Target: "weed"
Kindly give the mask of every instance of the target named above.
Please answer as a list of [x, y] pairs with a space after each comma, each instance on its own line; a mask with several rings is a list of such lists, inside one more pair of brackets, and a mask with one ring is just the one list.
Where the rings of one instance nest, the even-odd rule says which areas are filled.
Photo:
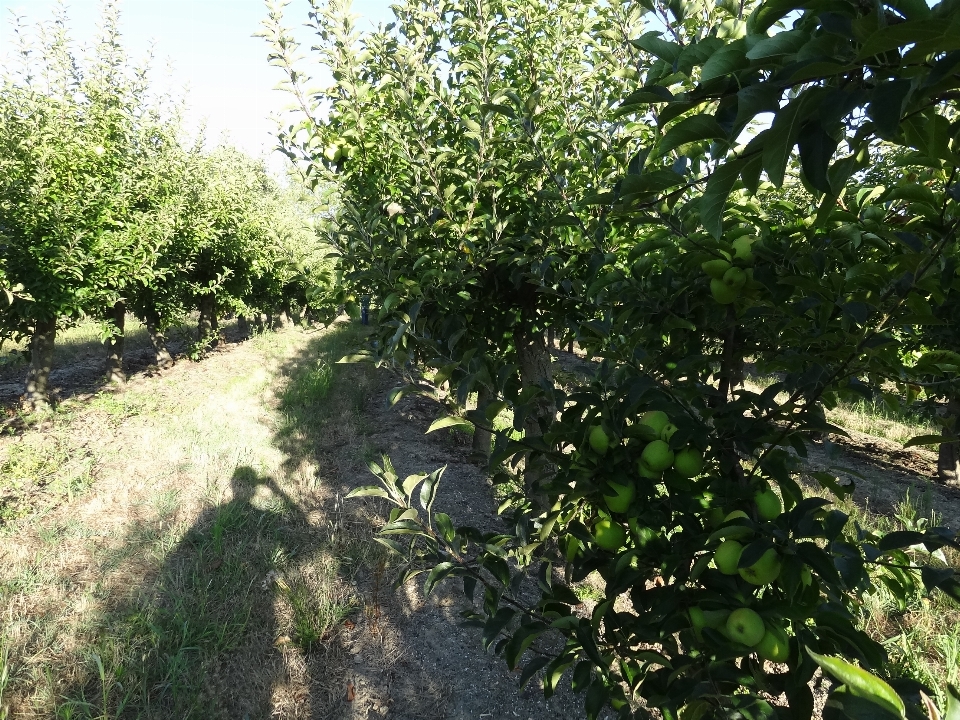
[[291, 614], [291, 638], [302, 650], [309, 651], [318, 643], [326, 641], [356, 607], [356, 600], [347, 596], [339, 586], [336, 565], [322, 563], [312, 578], [308, 571], [301, 571], [291, 576], [278, 578], [276, 582], [277, 587], [289, 606]]

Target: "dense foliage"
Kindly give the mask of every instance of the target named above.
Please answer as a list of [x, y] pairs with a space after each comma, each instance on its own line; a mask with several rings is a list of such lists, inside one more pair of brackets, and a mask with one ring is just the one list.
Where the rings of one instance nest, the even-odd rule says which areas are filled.
[[128, 308], [141, 317], [152, 331], [161, 364], [167, 359], [162, 332], [197, 308], [201, 309], [200, 350], [216, 338], [217, 315], [227, 311], [239, 314], [329, 312], [333, 301], [331, 267], [307, 199], [293, 196], [268, 175], [263, 165], [228, 147], [206, 150], [203, 138], [190, 142], [181, 128], [181, 103], [152, 92], [147, 68], [133, 65], [122, 47], [117, 5], [106, 3], [96, 44], [81, 56], [74, 52], [62, 11], [32, 32], [21, 24], [15, 25], [13, 61], [3, 72], [0, 94], [0, 309], [0, 339], [31, 337], [31, 362], [26, 399], [29, 405], [45, 404], [55, 332], [85, 316], [102, 319], [110, 347], [110, 376], [122, 379], [123, 318]]
[[[541, 670], [548, 695], [568, 670], [591, 718], [609, 706], [626, 718], [657, 707], [665, 717], [811, 717], [814, 702], [809, 683], [819, 665], [845, 685], [825, 712], [856, 718], [919, 713], [920, 687], [902, 682], [895, 691], [860, 668], [885, 673], [885, 648], [857, 628], [861, 598], [882, 583], [899, 597], [937, 590], [960, 600], [960, 581], [938, 552], [958, 541], [948, 528], [878, 535], [861, 528], [800, 480], [842, 497], [851, 490], [832, 473], [805, 470], [808, 445], [823, 434], [844, 432], [826, 423], [824, 410], [847, 398], [878, 398], [891, 403], [950, 397], [959, 367], [950, 322], [956, 316], [958, 215], [960, 8], [955, 1], [876, 3], [769, 0], [760, 3], [455, 1], [396, 5], [396, 23], [362, 36], [341, 3], [313, 4], [320, 57], [336, 84], [310, 95], [295, 60], [298, 49], [273, 3], [265, 34], [306, 116], [280, 139], [313, 182], [336, 184], [336, 244], [353, 291], [378, 299], [380, 325], [372, 356], [412, 376], [393, 396], [425, 388], [413, 371], [432, 367], [479, 432], [508, 408], [523, 439], [499, 432], [489, 463], [513, 530], [486, 534], [431, 511], [441, 472], [399, 480], [389, 463], [371, 466], [383, 485], [360, 490], [396, 503], [381, 540], [405, 559], [404, 580], [426, 572], [427, 590], [446, 577], [461, 577], [484, 639], [528, 680]], [[601, 363], [592, 384], [567, 391], [554, 385], [545, 337], [549, 333], [576, 341]], [[599, 573], [605, 591], [588, 618], [567, 584]], [[743, 387], [746, 361], [778, 380], [760, 393]], [[559, 632], [566, 641], [557, 649], [527, 653], [538, 637]], [[954, 428], [945, 420], [945, 435], [914, 441], [950, 446]], [[471, 392], [478, 392], [479, 409], [465, 411]], [[453, 416], [435, 427], [465, 422]]]

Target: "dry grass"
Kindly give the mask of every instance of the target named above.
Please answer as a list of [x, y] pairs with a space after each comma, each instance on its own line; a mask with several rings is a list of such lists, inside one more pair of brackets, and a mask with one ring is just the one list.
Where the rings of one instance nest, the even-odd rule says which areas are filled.
[[332, 423], [340, 440], [362, 446], [360, 408], [363, 384], [334, 384], [335, 360], [358, 340], [352, 330], [335, 329], [321, 336], [292, 331], [262, 336], [198, 364], [182, 363], [161, 378], [140, 378], [118, 394], [100, 394], [92, 402], [72, 404], [18, 437], [0, 438], [0, 463], [4, 478], [16, 476], [17, 503], [5, 519], [0, 547], [0, 717], [31, 718], [254, 718], [278, 711], [283, 718], [322, 716], [332, 697], [339, 703], [342, 688], [325, 688], [315, 664], [331, 668], [346, 661], [339, 638], [345, 618], [363, 605], [351, 581], [357, 571], [381, 562], [367, 523], [347, 516], [330, 499], [337, 482], [337, 467], [326, 464], [316, 448]]

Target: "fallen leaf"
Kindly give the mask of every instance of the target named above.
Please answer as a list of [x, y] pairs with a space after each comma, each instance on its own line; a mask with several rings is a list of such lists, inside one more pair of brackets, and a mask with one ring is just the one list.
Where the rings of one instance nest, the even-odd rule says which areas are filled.
[[349, 620], [344, 621], [344, 626], [347, 630], [351, 630], [355, 628], [355, 623]]
[[355, 687], [352, 682], [348, 682], [347, 686], [347, 690], [346, 701], [349, 702], [353, 702], [355, 699]]
[[290, 637], [286, 635], [280, 635], [276, 640], [274, 644], [275, 647], [282, 647], [293, 644]]

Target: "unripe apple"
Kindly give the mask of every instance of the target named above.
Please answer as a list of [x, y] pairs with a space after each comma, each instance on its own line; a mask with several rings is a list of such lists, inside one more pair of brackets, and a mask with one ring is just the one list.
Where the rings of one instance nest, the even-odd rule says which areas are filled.
[[327, 160], [331, 162], [335, 162], [340, 159], [341, 153], [340, 149], [336, 144], [331, 144], [325, 148], [324, 152], [324, 156]]
[[779, 516], [783, 510], [782, 503], [778, 496], [771, 488], [768, 488], [756, 494], [754, 498], [757, 507], [758, 515], [765, 520], [773, 520]]
[[626, 539], [626, 534], [623, 528], [618, 524], [607, 518], [603, 518], [594, 525], [593, 531], [593, 535], [597, 545], [604, 549], [611, 551], [615, 551], [622, 547]]
[[703, 457], [699, 450], [692, 447], [688, 447], [677, 452], [674, 461], [674, 469], [682, 476], [686, 478], [693, 478], [700, 474], [703, 468]]
[[675, 455], [667, 443], [662, 440], [654, 440], [645, 447], [641, 454], [641, 461], [645, 462], [647, 466], [655, 472], [661, 472], [669, 467], [673, 464]]
[[712, 279], [710, 285], [711, 295], [717, 303], [723, 305], [732, 304], [736, 300], [740, 293], [738, 288], [733, 288], [727, 285], [720, 279]]
[[731, 267], [731, 263], [727, 260], [723, 259], [713, 259], [702, 263], [701, 267], [708, 276], [714, 279], [721, 279], [726, 271]]
[[657, 410], [644, 412], [640, 417], [638, 423], [640, 425], [645, 426], [651, 430], [650, 439], [655, 439], [659, 438], [663, 430], [669, 423], [669, 418], [665, 412]]
[[758, 656], [763, 659], [773, 662], [780, 663], [786, 662], [789, 657], [789, 637], [784, 629], [772, 623], [766, 625], [766, 629], [764, 635], [755, 647]]
[[726, 628], [728, 637], [749, 647], [757, 645], [763, 637], [766, 631], [762, 618], [754, 610], [747, 608], [739, 608], [731, 613], [726, 622]]
[[732, 241], [732, 247], [734, 251], [734, 257], [739, 260], [745, 263], [752, 263], [754, 259], [751, 246], [756, 240], [756, 236], [742, 236]]
[[594, 451], [601, 455], [605, 455], [609, 446], [609, 439], [607, 435], [600, 426], [594, 426], [591, 430], [589, 436], [589, 444]]
[[610, 482], [608, 484], [614, 491], [614, 495], [605, 495], [604, 499], [609, 509], [614, 512], [621, 513], [626, 512], [635, 495], [635, 489], [632, 483], [623, 484]]
[[748, 567], [739, 569], [739, 573], [743, 579], [752, 584], [760, 586], [767, 585], [773, 582], [778, 576], [781, 570], [781, 562], [778, 554], [774, 548], [769, 548], [761, 557], [757, 562]]
[[641, 477], [649, 479], [660, 479], [663, 473], [655, 471], [646, 463], [642, 457], [638, 460], [637, 467], [638, 473]]
[[729, 539], [722, 542], [714, 553], [714, 562], [718, 570], [722, 573], [728, 575], [732, 575], [737, 574], [739, 560], [743, 550], [743, 546], [735, 540]]
[[672, 437], [676, 432], [678, 428], [672, 423], [666, 424], [660, 434], [660, 439], [669, 442]]
[[736, 267], [732, 267], [723, 274], [722, 282], [729, 287], [739, 291], [743, 287], [747, 280], [747, 276], [743, 269]]

